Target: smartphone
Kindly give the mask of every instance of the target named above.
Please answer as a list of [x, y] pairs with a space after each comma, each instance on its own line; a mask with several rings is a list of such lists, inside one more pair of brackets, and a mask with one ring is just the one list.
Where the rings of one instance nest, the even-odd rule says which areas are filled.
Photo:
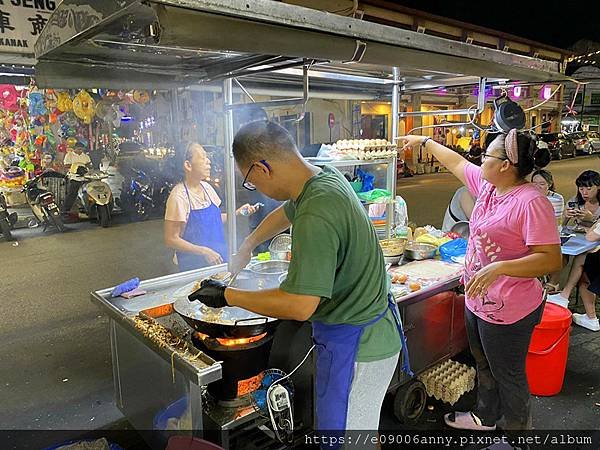
[[569, 201], [567, 204], [568, 207], [572, 209], [573, 209], [577, 208], [578, 204], [576, 201]]

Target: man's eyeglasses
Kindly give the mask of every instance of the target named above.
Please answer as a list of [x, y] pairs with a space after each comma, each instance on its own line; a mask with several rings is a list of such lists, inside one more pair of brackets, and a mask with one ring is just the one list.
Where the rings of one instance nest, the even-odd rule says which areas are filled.
[[[256, 186], [254, 184], [247, 180], [253, 168], [257, 163], [252, 163], [247, 172], [242, 182], [242, 187], [250, 191], [254, 191], [256, 190]], [[268, 163], [264, 160], [260, 160], [259, 162], [266, 166], [270, 171], [271, 169]]]

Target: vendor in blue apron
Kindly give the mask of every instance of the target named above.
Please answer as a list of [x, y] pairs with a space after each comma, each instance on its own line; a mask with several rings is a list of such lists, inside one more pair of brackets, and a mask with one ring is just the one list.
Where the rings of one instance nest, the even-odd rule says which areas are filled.
[[[341, 437], [348, 430], [378, 430], [382, 401], [398, 364], [400, 348], [406, 350], [397, 306], [389, 294], [390, 284], [376, 233], [366, 212], [349, 183], [339, 171], [332, 167], [319, 168], [310, 164], [299, 154], [292, 137], [283, 127], [269, 121], [256, 121], [243, 126], [234, 138], [233, 151], [237, 166], [244, 177], [243, 186], [247, 189], [256, 189], [270, 197], [285, 202], [276, 209], [246, 238], [230, 264], [230, 270], [236, 273], [249, 262], [252, 250], [261, 242], [292, 226], [292, 256], [287, 277], [279, 288], [254, 292], [230, 288], [215, 280], [205, 280], [194, 296], [211, 307], [238, 306], [264, 316], [311, 322], [316, 353], [316, 413], [319, 433]], [[404, 354], [402, 360], [408, 363], [408, 356]]]
[[[172, 189], [166, 204], [164, 232], [164, 240], [167, 247], [175, 250], [175, 261], [180, 271], [185, 271], [223, 263], [228, 261], [228, 248], [224, 233], [223, 223], [226, 219], [226, 214], [222, 214], [220, 208], [221, 200], [215, 190], [206, 180], [210, 176], [211, 164], [207, 154], [203, 147], [197, 143], [190, 143], [185, 149], [182, 159], [183, 180]], [[255, 208], [245, 203], [235, 213], [249, 215], [255, 213]]]

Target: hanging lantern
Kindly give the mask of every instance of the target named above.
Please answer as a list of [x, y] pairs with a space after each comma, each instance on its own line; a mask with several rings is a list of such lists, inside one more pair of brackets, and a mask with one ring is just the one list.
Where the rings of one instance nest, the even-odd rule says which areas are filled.
[[73, 107], [73, 104], [68, 92], [59, 92], [57, 95], [57, 109], [61, 112], [65, 113], [63, 112], [71, 111]]
[[82, 120], [86, 124], [90, 124], [94, 116], [95, 112], [95, 101], [87, 91], [81, 90], [75, 97], [73, 101], [73, 110], [76, 116]]

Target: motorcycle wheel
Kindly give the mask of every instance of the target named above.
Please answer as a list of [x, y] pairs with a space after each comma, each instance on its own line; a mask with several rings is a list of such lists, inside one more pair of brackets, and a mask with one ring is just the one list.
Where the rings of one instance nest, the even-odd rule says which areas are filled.
[[101, 227], [106, 228], [110, 226], [110, 213], [107, 205], [97, 205], [97, 211], [98, 223], [99, 223]]
[[61, 217], [60, 218], [60, 213], [54, 214], [50, 211], [46, 211], [48, 217], [51, 224], [61, 233], [65, 231], [65, 227]]
[[142, 201], [138, 201], [133, 207], [133, 216], [135, 216], [135, 219], [139, 221], [144, 221], [148, 219], [152, 210], [152, 205]]
[[12, 235], [11, 228], [11, 227], [8, 221], [4, 219], [0, 220], [0, 229], [6, 241], [13, 241], [14, 239]]

